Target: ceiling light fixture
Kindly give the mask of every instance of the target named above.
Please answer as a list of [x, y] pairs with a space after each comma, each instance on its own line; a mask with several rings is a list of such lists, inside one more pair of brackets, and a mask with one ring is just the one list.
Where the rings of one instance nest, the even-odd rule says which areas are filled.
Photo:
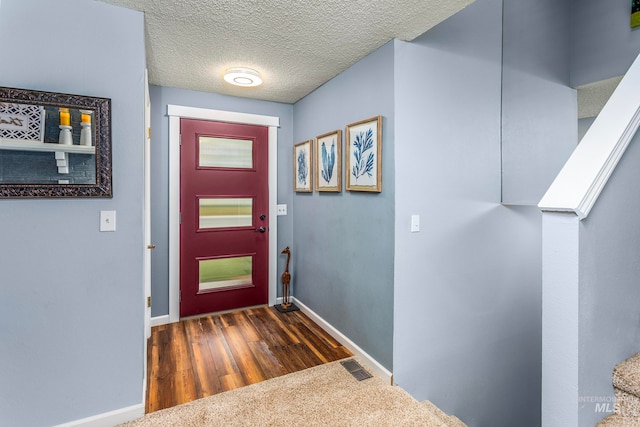
[[224, 80], [231, 84], [238, 86], [249, 87], [254, 87], [262, 84], [262, 79], [257, 71], [249, 68], [231, 68], [226, 70], [224, 76]]

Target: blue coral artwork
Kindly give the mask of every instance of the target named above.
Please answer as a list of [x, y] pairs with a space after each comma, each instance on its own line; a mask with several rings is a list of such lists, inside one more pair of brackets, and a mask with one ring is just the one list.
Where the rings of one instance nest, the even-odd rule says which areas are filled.
[[372, 179], [375, 172], [374, 167], [375, 154], [372, 150], [374, 146], [373, 139], [373, 132], [372, 128], [369, 128], [364, 131], [358, 132], [353, 143], [354, 150], [353, 151], [353, 163], [352, 174], [357, 184], [358, 180], [366, 175]]
[[354, 123], [347, 126], [346, 134], [347, 138], [347, 180], [346, 189], [352, 191], [361, 191], [380, 192], [382, 182], [381, 177], [382, 117], [378, 116], [373, 118]]
[[341, 165], [341, 155], [342, 137], [340, 129], [317, 137], [315, 146], [316, 150], [317, 173], [316, 176], [316, 191], [341, 192], [341, 176], [342, 172]]
[[334, 177], [335, 163], [335, 149], [336, 143], [334, 138], [331, 142], [330, 154], [328, 154], [325, 142], [322, 143], [322, 174], [323, 182], [329, 184]]
[[299, 150], [297, 159], [298, 167], [298, 171], [297, 175], [298, 179], [298, 183], [302, 186], [306, 186], [308, 178], [308, 163], [307, 152], [304, 150]]
[[312, 160], [313, 156], [311, 147], [312, 141], [308, 140], [294, 146], [294, 190], [297, 192], [312, 192], [312, 177], [313, 173]]

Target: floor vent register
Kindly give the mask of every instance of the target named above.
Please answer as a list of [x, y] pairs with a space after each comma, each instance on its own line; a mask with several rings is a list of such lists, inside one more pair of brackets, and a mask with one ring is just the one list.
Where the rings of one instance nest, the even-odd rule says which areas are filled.
[[354, 359], [340, 362], [343, 367], [358, 381], [362, 381], [369, 378], [372, 378], [372, 375], [368, 372], [356, 361]]

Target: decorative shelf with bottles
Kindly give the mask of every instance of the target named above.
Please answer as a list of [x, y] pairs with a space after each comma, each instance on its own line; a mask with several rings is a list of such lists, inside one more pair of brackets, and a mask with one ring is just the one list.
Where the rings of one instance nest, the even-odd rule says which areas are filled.
[[59, 174], [69, 174], [69, 153], [95, 155], [96, 151], [92, 143], [92, 135], [91, 110], [78, 110], [73, 113], [80, 122], [75, 122], [80, 135], [76, 134], [76, 142], [75, 144], [71, 119], [72, 113], [69, 108], [61, 107], [56, 109], [57, 126], [54, 124], [57, 135], [57, 142], [51, 141], [45, 142], [45, 133], [48, 133], [45, 127], [46, 112], [44, 106], [15, 103], [0, 103], [0, 150], [28, 151], [33, 152], [55, 152], [55, 159]]

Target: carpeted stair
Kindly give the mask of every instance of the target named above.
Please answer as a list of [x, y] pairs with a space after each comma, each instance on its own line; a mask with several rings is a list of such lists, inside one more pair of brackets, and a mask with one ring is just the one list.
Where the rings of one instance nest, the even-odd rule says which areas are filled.
[[467, 427], [465, 423], [464, 423], [454, 415], [448, 415], [431, 402], [427, 400], [420, 403], [433, 415], [440, 421], [442, 422], [442, 427]]
[[613, 383], [616, 403], [614, 413], [598, 423], [596, 427], [640, 427], [640, 352], [634, 356], [617, 365], [613, 371]]
[[359, 380], [357, 375], [341, 361], [332, 362], [221, 393], [169, 408], [150, 413], [139, 419], [122, 425], [128, 427], [173, 427], [180, 426], [199, 427], [222, 426], [228, 427], [283, 426], [325, 426], [348, 427], [372, 426], [381, 427], [409, 426], [432, 427], [466, 427], [458, 418], [448, 416], [429, 402], [419, 402], [398, 386], [390, 385], [388, 381], [374, 375], [367, 379]]

